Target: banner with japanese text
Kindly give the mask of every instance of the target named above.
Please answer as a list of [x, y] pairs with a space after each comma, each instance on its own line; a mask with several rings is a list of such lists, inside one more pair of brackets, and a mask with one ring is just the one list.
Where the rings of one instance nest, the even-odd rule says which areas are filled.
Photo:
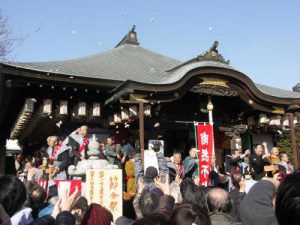
[[199, 170], [200, 184], [207, 186], [209, 181], [209, 176], [211, 164], [212, 151], [213, 147], [213, 126], [209, 124], [198, 124], [197, 127], [197, 149], [199, 150], [198, 154], [199, 164]]
[[122, 169], [98, 169], [96, 170], [88, 170], [86, 173], [86, 180], [85, 195], [87, 199], [89, 204], [93, 203], [97, 203], [108, 209], [113, 215], [113, 218], [116, 219], [123, 215], [123, 203], [122, 198], [123, 200], [122, 183]]

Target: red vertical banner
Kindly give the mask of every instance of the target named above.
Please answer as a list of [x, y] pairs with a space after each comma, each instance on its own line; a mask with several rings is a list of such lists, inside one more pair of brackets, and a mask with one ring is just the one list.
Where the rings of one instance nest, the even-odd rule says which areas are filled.
[[211, 162], [213, 145], [213, 126], [209, 124], [198, 124], [197, 127], [197, 142], [198, 146], [197, 146], [199, 151], [198, 154], [199, 164], [199, 168], [200, 184], [206, 186], [208, 185], [209, 179], [209, 175], [211, 166]]

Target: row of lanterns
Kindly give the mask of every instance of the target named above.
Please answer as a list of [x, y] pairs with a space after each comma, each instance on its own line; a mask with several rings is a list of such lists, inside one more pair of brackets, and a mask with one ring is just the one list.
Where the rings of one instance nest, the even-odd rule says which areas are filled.
[[[110, 115], [108, 119], [109, 121], [109, 125], [112, 126], [116, 125], [117, 124], [122, 123], [122, 121], [127, 121], [130, 119], [138, 117], [138, 107], [134, 105], [133, 105], [126, 108], [122, 107], [120, 113], [114, 113], [111, 117]], [[149, 117], [151, 117], [151, 105], [145, 105], [144, 108], [144, 116]]]
[[[250, 129], [256, 126], [257, 122], [258, 122], [259, 126], [263, 127], [264, 126], [284, 127], [289, 127], [290, 125], [288, 116], [272, 115], [268, 117], [268, 115], [266, 114], [259, 114], [258, 121], [255, 120], [255, 117], [253, 116], [248, 117], [248, 126]], [[300, 124], [300, 113], [295, 113], [294, 116], [294, 125]]]
[[[53, 109], [52, 104], [53, 106], [53, 101], [50, 99], [45, 99], [43, 103], [42, 109], [42, 113], [50, 115], [52, 113]], [[59, 103], [58, 115], [68, 115], [69, 111], [68, 110], [68, 101], [64, 100], [62, 100]], [[85, 102], [78, 102], [77, 113], [78, 116], [87, 116], [87, 103]], [[101, 115], [101, 107], [100, 103], [98, 103], [94, 102], [93, 104], [92, 102], [92, 116], [95, 117], [100, 117]]]

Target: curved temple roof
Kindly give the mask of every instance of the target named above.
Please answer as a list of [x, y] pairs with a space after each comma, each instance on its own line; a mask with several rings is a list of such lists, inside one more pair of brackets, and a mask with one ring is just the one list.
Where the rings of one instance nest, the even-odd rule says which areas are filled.
[[[16, 62], [2, 61], [0, 66], [5, 67], [35, 72], [44, 73], [48, 75], [54, 74], [78, 77], [84, 79], [89, 79], [110, 80], [119, 81], [119, 83], [131, 81], [149, 85], [169, 85], [175, 83], [184, 78], [186, 74], [194, 69], [209, 68], [218, 68], [225, 69], [242, 73], [228, 64], [218, 52], [216, 48], [218, 43], [215, 42], [213, 47], [208, 51], [201, 55], [183, 63], [179, 61], [148, 50], [140, 46], [137, 41], [135, 32], [133, 28], [114, 49], [98, 54], [81, 58], [69, 60], [48, 62]], [[300, 93], [267, 86], [259, 84], [255, 84], [256, 88], [263, 93], [274, 97], [283, 98], [300, 98]], [[208, 54], [213, 53], [217, 54], [212, 57]], [[135, 38], [131, 40], [127, 40], [131, 37]]]

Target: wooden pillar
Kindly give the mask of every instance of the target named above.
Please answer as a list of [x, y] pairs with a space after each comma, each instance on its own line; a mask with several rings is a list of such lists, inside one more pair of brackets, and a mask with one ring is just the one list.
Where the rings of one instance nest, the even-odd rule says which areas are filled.
[[300, 155], [297, 148], [296, 138], [295, 131], [294, 121], [294, 117], [292, 113], [288, 113], [287, 116], [288, 114], [289, 121], [289, 125], [291, 130], [290, 130], [292, 146], [293, 154], [293, 158], [295, 169], [299, 169], [299, 155]]
[[139, 137], [141, 152], [142, 162], [144, 158], [144, 107], [143, 102], [139, 102]]

